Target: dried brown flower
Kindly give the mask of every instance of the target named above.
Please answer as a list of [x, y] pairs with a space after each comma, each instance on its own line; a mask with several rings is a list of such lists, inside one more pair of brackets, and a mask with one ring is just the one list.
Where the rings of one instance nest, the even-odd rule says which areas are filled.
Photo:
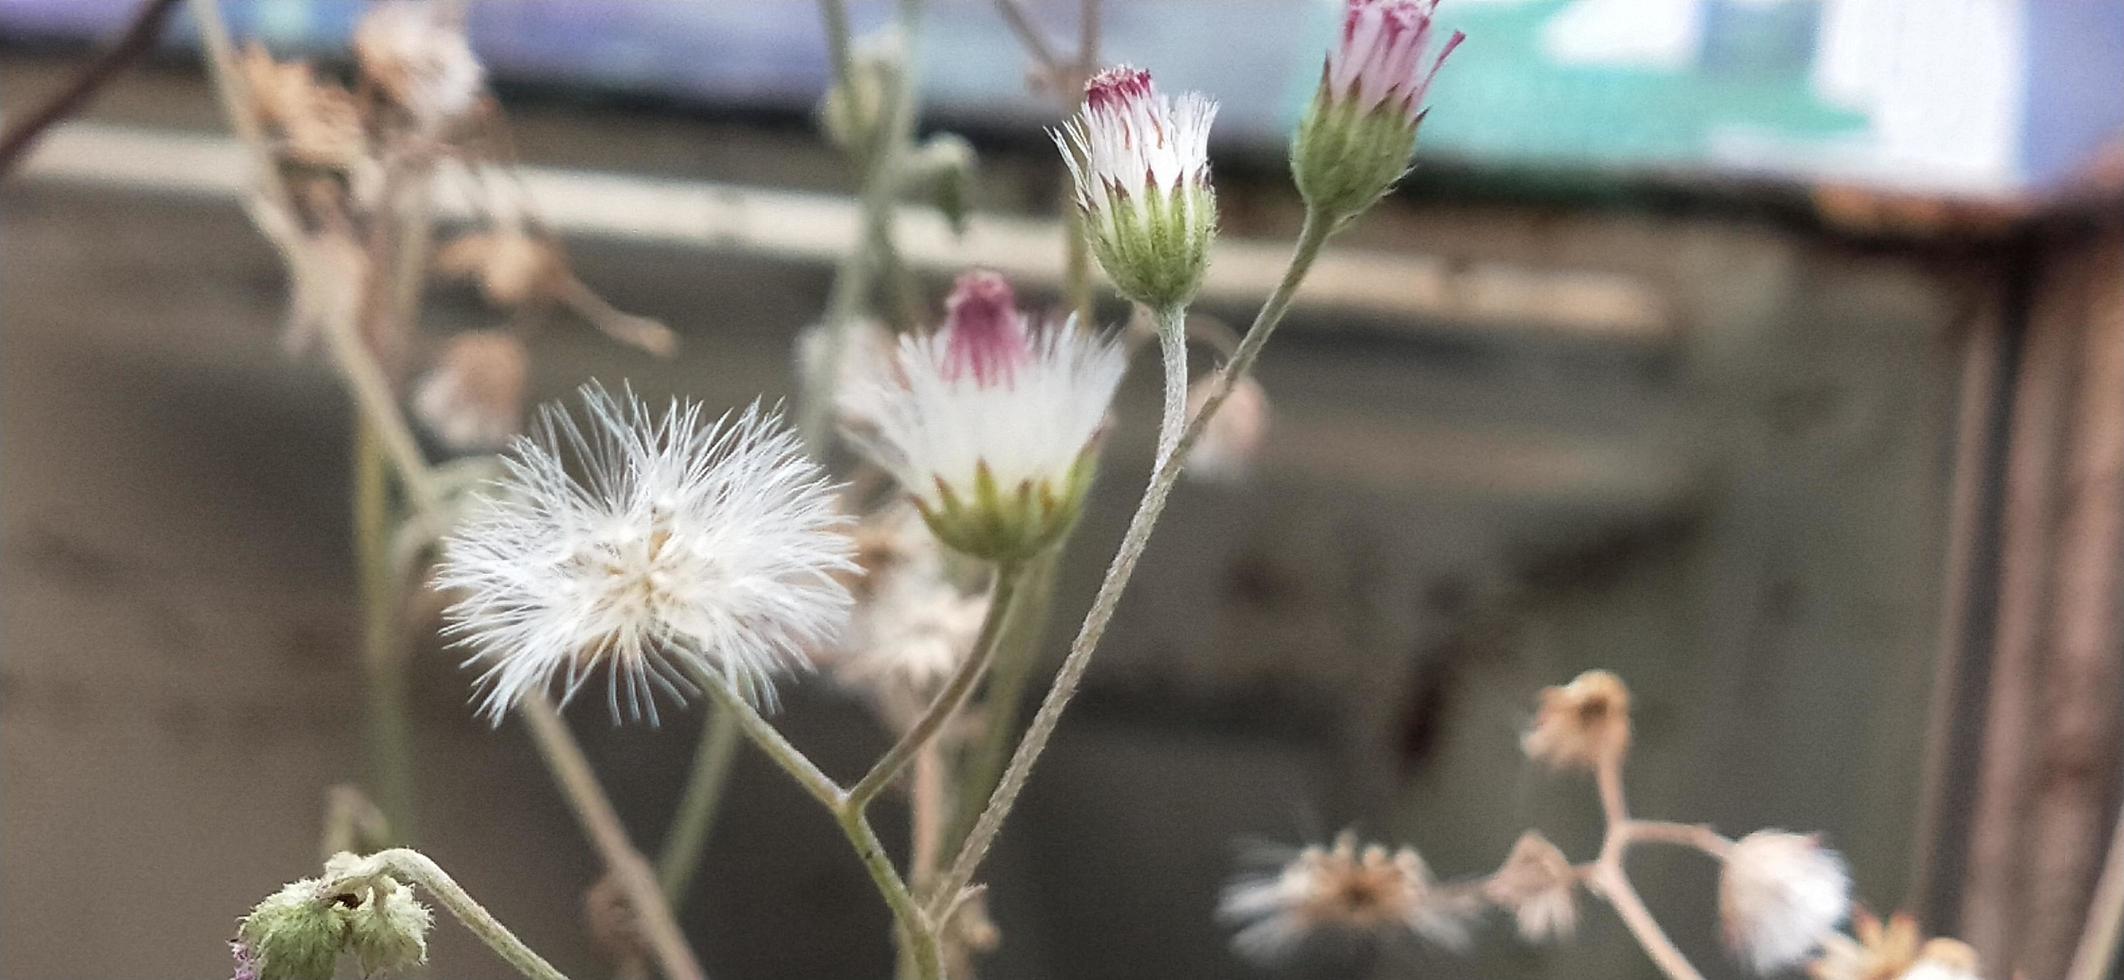
[[1503, 865], [1483, 887], [1484, 898], [1512, 913], [1522, 937], [1537, 942], [1567, 938], [1574, 933], [1579, 919], [1575, 892], [1579, 874], [1561, 850], [1536, 831], [1528, 831], [1519, 838]]
[[1472, 910], [1464, 897], [1439, 890], [1419, 854], [1408, 846], [1392, 851], [1381, 845], [1359, 845], [1354, 833], [1344, 832], [1329, 847], [1309, 846], [1272, 874], [1242, 878], [1227, 889], [1220, 904], [1220, 916], [1241, 927], [1233, 943], [1243, 953], [1261, 959], [1281, 958], [1310, 938], [1325, 934], [1380, 940], [1412, 934], [1451, 948], [1467, 942], [1467, 919]]
[[1617, 676], [1605, 670], [1591, 670], [1580, 675], [1565, 686], [1544, 688], [1533, 726], [1522, 738], [1522, 747], [1529, 757], [1558, 769], [1592, 769], [1608, 762], [1618, 761], [1628, 750], [1631, 738], [1629, 690]]
[[529, 373], [529, 355], [522, 341], [507, 331], [489, 330], [460, 333], [449, 340], [431, 370], [417, 382], [412, 404], [422, 423], [455, 450], [481, 452], [498, 450], [522, 430]]
[[1922, 941], [1917, 919], [1907, 913], [1896, 912], [1885, 921], [1863, 909], [1853, 916], [1854, 936], [1835, 935], [1826, 940], [1822, 955], [1809, 966], [1809, 976], [1816, 980], [1979, 980], [1979, 960], [1973, 948], [1955, 939], [1939, 938]]

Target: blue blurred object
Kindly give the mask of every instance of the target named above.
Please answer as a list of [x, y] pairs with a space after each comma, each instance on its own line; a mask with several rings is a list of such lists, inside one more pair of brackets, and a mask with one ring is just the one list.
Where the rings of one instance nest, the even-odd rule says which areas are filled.
[[[2037, 194], [2066, 182], [2124, 130], [2124, 5], [2098, 0], [1447, 0], [1440, 20], [1471, 35], [1438, 82], [1423, 152], [1479, 166], [1615, 170], [1862, 183], [1890, 189], [1982, 196]], [[829, 70], [812, 6], [787, 0], [509, 0], [472, 4], [472, 38], [497, 77], [787, 112], [807, 111]], [[1103, 34], [1108, 59], [1148, 65], [1169, 86], [1210, 90], [1224, 103], [1218, 133], [1225, 151], [1276, 155], [1317, 79], [1321, 54], [1337, 28], [1339, 3], [1281, 0], [1171, 0], [1156, 4], [1108, 3]], [[1027, 127], [1051, 122], [1052, 108], [1025, 89], [1026, 59], [988, 3], [960, 0], [935, 5], [923, 30], [925, 93], [934, 116]], [[235, 28], [283, 51], [340, 51], [362, 4], [351, 0], [228, 0]], [[0, 0], [0, 30], [6, 38], [92, 39], [116, 30], [133, 0]], [[1074, 35], [1075, 0], [1032, 4], [1059, 46]], [[857, 27], [884, 22], [892, 4], [856, 0]]]

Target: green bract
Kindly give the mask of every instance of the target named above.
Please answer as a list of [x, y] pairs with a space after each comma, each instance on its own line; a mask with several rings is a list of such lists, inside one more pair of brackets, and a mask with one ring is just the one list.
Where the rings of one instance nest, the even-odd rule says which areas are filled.
[[1000, 487], [986, 463], [979, 464], [972, 488], [955, 488], [940, 478], [936, 482], [939, 501], [934, 504], [914, 496], [915, 505], [937, 538], [951, 548], [980, 559], [1000, 563], [1028, 561], [1065, 536], [1077, 518], [1097, 467], [1094, 449], [1088, 446], [1080, 455], [1061, 486], [1045, 481], [1024, 481], [1012, 488]]
[[1202, 284], [1216, 230], [1215, 191], [1206, 183], [1183, 183], [1168, 191], [1147, 184], [1125, 189], [1110, 184], [1097, 191], [1105, 197], [1087, 215], [1086, 229], [1095, 255], [1120, 293], [1153, 309], [1185, 305], [1192, 300]]
[[1423, 115], [1410, 119], [1399, 106], [1387, 101], [1367, 111], [1359, 111], [1356, 98], [1336, 98], [1324, 83], [1300, 124], [1291, 146], [1291, 164], [1294, 181], [1310, 208], [1344, 221], [1372, 207], [1408, 170]]

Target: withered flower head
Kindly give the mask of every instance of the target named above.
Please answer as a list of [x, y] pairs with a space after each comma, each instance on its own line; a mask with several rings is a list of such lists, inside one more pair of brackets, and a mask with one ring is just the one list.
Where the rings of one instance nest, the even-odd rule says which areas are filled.
[[1915, 917], [1899, 911], [1885, 921], [1863, 909], [1853, 914], [1853, 937], [1834, 933], [1825, 939], [1822, 955], [1807, 967], [1812, 980], [1980, 980], [1979, 963], [1974, 949], [1956, 939], [1942, 938], [1921, 941], [1921, 933]]
[[505, 447], [523, 428], [530, 359], [522, 341], [507, 331], [484, 330], [461, 333], [450, 339], [431, 370], [418, 381], [412, 405], [423, 424], [453, 449], [488, 453]]
[[1513, 913], [1520, 934], [1529, 941], [1540, 942], [1571, 937], [1579, 921], [1575, 892], [1579, 875], [1562, 851], [1536, 831], [1529, 831], [1522, 835], [1497, 873], [1484, 885], [1484, 898]]
[[1522, 738], [1522, 747], [1530, 758], [1558, 769], [1591, 769], [1619, 759], [1627, 752], [1631, 738], [1629, 690], [1617, 676], [1603, 669], [1585, 672], [1565, 686], [1544, 688], [1533, 726]]
[[275, 152], [285, 163], [334, 171], [351, 171], [368, 158], [369, 148], [360, 113], [351, 94], [337, 85], [321, 83], [308, 63], [275, 61], [263, 47], [254, 42], [246, 48], [238, 65], [253, 112], [272, 139]]
[[1447, 947], [1462, 947], [1467, 941], [1468, 902], [1439, 890], [1421, 856], [1411, 847], [1391, 851], [1378, 844], [1360, 846], [1354, 833], [1344, 832], [1328, 847], [1308, 846], [1273, 873], [1243, 877], [1228, 887], [1219, 906], [1220, 917], [1240, 927], [1233, 945], [1244, 955], [1264, 960], [1283, 958], [1311, 938], [1330, 935], [1379, 941], [1413, 935]]

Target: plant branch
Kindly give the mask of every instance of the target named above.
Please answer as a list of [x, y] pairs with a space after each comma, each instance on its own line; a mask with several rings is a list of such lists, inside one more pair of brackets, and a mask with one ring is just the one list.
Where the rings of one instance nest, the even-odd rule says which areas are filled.
[[675, 909], [683, 904], [686, 892], [698, 868], [705, 843], [714, 824], [731, 773], [742, 733], [738, 719], [728, 710], [718, 709], [706, 720], [674, 823], [658, 860], [658, 878], [666, 898]]
[[1158, 441], [1159, 451], [1153, 474], [1067, 657], [992, 795], [930, 899], [932, 919], [949, 906], [968, 883], [1029, 778], [1032, 767], [1045, 748], [1077, 688], [1153, 530], [1178, 475], [1187, 386], [1185, 339], [1182, 323], [1184, 308], [1157, 311], [1164, 354], [1164, 409]]
[[1024, 581], [1026, 565], [1000, 564], [995, 571], [995, 584], [973, 649], [944, 687], [937, 692], [923, 713], [847, 794], [846, 807], [860, 811], [900, 774], [924, 746], [930, 743], [965, 702], [994, 659], [1012, 609]]
[[47, 129], [86, 107], [96, 94], [128, 66], [146, 55], [163, 32], [180, 0], [144, 0], [135, 10], [124, 31], [113, 46], [99, 54], [79, 71], [63, 89], [43, 104], [24, 114], [20, 120], [0, 135], [0, 178], [13, 171]]
[[402, 848], [377, 852], [362, 858], [359, 864], [342, 874], [319, 882], [320, 896], [338, 896], [372, 887], [376, 878], [386, 876], [420, 887], [511, 967], [532, 980], [567, 980], [566, 976], [520, 940], [431, 859], [418, 852]]
[[562, 718], [542, 695], [533, 695], [520, 702], [518, 710], [583, 829], [624, 894], [646, 942], [667, 980], [703, 980], [704, 974], [663, 895], [655, 872], [633, 845], [618, 814], [598, 782], [591, 765]]
[[964, 768], [956, 815], [942, 844], [953, 849], [964, 839], [997, 781], [1014, 746], [1025, 691], [1035, 668], [1054, 596], [1056, 569], [1069, 537], [1065, 538], [1031, 561], [1027, 569], [1020, 603], [992, 666], [993, 675], [983, 702], [984, 726], [981, 742]]
[[2102, 980], [2109, 977], [2118, 957], [2120, 936], [2124, 936], [2124, 813], [2120, 813], [2116, 828], [2109, 843], [2107, 856], [2089, 907], [2086, 923], [2067, 974], [2068, 980]]
[[1613, 907], [1644, 951], [1670, 980], [1703, 980], [1698, 972], [1664, 932], [1629, 880], [1622, 860], [1630, 843], [1640, 837], [1647, 840], [1669, 837], [1695, 838], [1697, 834], [1673, 832], [1679, 825], [1650, 822], [1637, 823], [1630, 820], [1622, 780], [1622, 755], [1616, 753], [1601, 760], [1594, 771], [1606, 828], [1601, 853], [1586, 881]]

